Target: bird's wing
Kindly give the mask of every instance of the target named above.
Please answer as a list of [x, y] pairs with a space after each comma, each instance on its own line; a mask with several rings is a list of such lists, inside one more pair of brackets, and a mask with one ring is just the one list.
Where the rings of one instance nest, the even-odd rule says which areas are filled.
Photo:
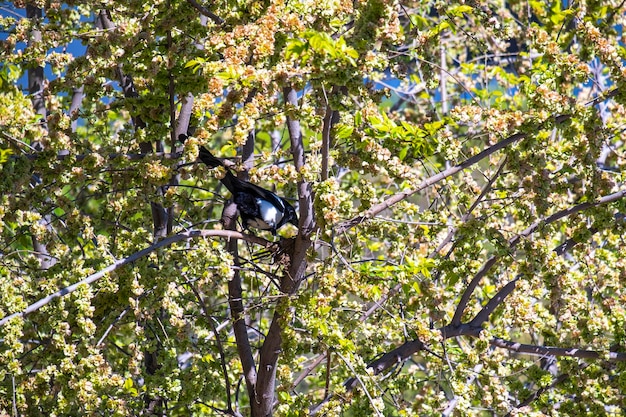
[[[267, 201], [276, 207], [283, 213], [285, 209], [285, 205], [281, 198], [270, 191], [246, 181], [243, 181], [238, 178], [228, 169], [226, 169], [226, 175], [220, 180], [232, 194], [240, 192], [246, 192], [257, 198], [260, 198]], [[199, 147], [199, 159], [208, 166], [212, 168], [224, 166], [223, 162], [216, 158], [209, 150], [202, 146]]]
[[233, 176], [233, 177], [237, 182], [237, 192], [246, 192], [252, 195], [257, 198], [263, 199], [279, 209], [283, 213], [285, 206], [282, 199], [272, 192], [249, 182], [240, 180]]

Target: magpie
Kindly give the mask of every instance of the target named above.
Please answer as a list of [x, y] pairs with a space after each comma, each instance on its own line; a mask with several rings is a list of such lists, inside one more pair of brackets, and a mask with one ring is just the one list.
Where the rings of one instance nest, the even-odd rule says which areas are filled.
[[298, 226], [298, 219], [294, 207], [283, 198], [270, 191], [246, 181], [240, 180], [218, 159], [202, 145], [199, 149], [199, 158], [203, 163], [212, 168], [221, 166], [227, 170], [225, 176], [220, 180], [233, 196], [233, 200], [236, 204], [245, 230], [250, 227], [261, 230], [268, 230], [275, 236], [277, 230], [288, 223]]

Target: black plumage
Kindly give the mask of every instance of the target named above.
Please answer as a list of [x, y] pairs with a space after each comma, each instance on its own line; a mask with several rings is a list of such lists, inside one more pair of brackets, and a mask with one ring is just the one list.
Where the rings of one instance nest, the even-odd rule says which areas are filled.
[[283, 198], [270, 191], [246, 181], [240, 180], [218, 159], [211, 154], [206, 148], [201, 146], [199, 150], [199, 159], [208, 166], [212, 168], [221, 166], [226, 168], [225, 176], [220, 180], [233, 196], [233, 200], [237, 206], [244, 228], [251, 227], [262, 230], [269, 230], [274, 236], [279, 228], [288, 223], [298, 226], [298, 219], [294, 207]]

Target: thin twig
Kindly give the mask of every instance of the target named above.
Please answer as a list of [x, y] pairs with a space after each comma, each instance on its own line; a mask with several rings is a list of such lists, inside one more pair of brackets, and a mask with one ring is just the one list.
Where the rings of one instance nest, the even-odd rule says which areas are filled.
[[231, 396], [231, 386], [229, 378], [228, 371], [226, 364], [226, 357], [222, 341], [221, 340], [215, 324], [212, 319], [211, 315], [209, 313], [203, 298], [199, 292], [193, 284], [187, 281], [187, 283], [190, 287], [196, 296], [206, 319], [209, 323], [211, 329], [214, 334], [218, 351], [220, 356], [220, 361], [225, 382], [225, 386], [227, 397], [227, 405], [229, 413], [233, 413], [233, 410]]
[[126, 307], [111, 324], [107, 329], [102, 336], [98, 341], [96, 344], [96, 347], [100, 346], [114, 327], [116, 323], [117, 323], [127, 314], [130, 309], [130, 307]]
[[[505, 156], [496, 172], [489, 180], [482, 189], [480, 194], [475, 200], [466, 213], [462, 216], [461, 221], [462, 223], [466, 223], [474, 209], [477, 207], [491, 189], [495, 180], [499, 177], [502, 172], [507, 160]], [[445, 247], [452, 239], [454, 235], [458, 230], [458, 227], [453, 227], [448, 234], [435, 250], [429, 254], [429, 258], [434, 258], [439, 251]], [[447, 255], [449, 257], [452, 251], [452, 247]]]
[[331, 376], [330, 378], [331, 365], [332, 351], [328, 350], [326, 354], [326, 373], [325, 384], [324, 397], [328, 396], [330, 392], [330, 382]]
[[371, 406], [375, 412], [377, 416], [382, 417], [382, 415], [375, 405], [372, 397], [369, 392], [367, 388], [359, 376], [355, 371], [355, 370], [346, 358], [338, 352], [335, 353], [339, 356], [354, 375], [354, 378], [358, 381], [367, 397], [369, 401]]

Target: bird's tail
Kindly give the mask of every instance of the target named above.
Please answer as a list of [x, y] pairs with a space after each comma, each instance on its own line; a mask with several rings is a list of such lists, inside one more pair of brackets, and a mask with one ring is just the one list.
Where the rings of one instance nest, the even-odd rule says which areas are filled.
[[222, 162], [218, 159], [209, 151], [204, 147], [200, 145], [199, 150], [199, 159], [205, 164], [211, 168], [219, 167], [220, 166], [224, 166]]
[[[221, 167], [219, 166], [225, 167], [222, 161], [218, 159], [208, 150], [205, 147], [201, 146], [199, 148], [199, 159], [205, 164], [211, 168]], [[238, 188], [241, 188], [241, 181], [227, 168], [224, 176], [220, 180], [231, 193], [235, 194]]]

